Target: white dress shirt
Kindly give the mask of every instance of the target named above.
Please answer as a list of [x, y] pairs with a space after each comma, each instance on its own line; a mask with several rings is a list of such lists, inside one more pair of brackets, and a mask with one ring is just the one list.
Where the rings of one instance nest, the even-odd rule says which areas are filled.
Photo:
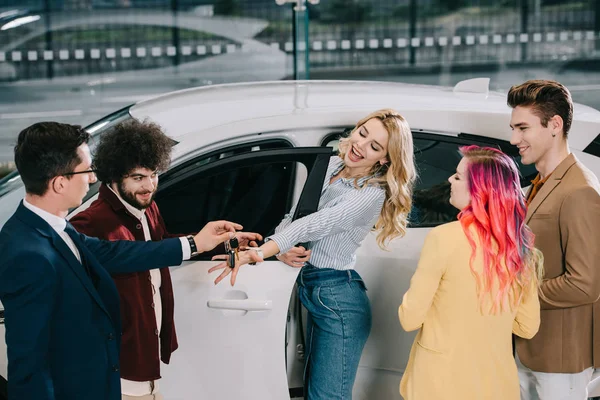
[[58, 234], [65, 242], [77, 258], [80, 263], [81, 261], [81, 257], [79, 252], [75, 244], [69, 235], [65, 231], [66, 226], [67, 222], [64, 218], [59, 217], [31, 204], [25, 199], [23, 199], [23, 205], [28, 209], [33, 212], [40, 217], [50, 225]]

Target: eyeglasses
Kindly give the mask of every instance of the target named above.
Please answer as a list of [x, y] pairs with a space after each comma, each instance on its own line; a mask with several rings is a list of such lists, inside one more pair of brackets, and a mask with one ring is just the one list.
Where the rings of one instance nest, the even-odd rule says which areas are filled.
[[83, 171], [71, 172], [65, 173], [61, 175], [67, 176], [72, 175], [83, 174], [87, 174], [91, 173], [95, 175], [97, 173], [97, 169], [95, 168], [91, 168], [91, 169]]

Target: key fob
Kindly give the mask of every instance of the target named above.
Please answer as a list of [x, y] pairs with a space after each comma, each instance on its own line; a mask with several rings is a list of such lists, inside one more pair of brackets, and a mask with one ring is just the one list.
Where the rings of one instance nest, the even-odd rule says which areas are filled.
[[228, 257], [228, 264], [229, 268], [233, 268], [235, 267], [236, 255], [235, 251], [231, 250], [230, 249], [227, 253]]

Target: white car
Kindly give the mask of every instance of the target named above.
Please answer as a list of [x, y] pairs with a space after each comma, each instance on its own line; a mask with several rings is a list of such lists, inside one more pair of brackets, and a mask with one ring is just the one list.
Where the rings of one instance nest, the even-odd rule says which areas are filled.
[[[373, 328], [363, 353], [354, 389], [354, 399], [399, 399], [398, 387], [415, 334], [403, 332], [396, 312], [417, 264], [424, 237], [432, 227], [456, 218], [457, 211], [448, 204], [447, 178], [453, 174], [460, 158], [458, 146], [470, 144], [497, 146], [518, 159], [517, 150], [508, 143], [510, 111], [504, 94], [488, 92], [488, 79], [463, 81], [453, 88], [375, 82], [329, 81], [288, 81], [210, 86], [175, 92], [135, 104], [87, 127], [93, 135], [100, 135], [116, 123], [131, 119], [149, 119], [161, 125], [174, 142], [172, 167], [162, 174], [156, 200], [171, 233], [198, 231], [209, 220], [226, 219], [242, 223], [245, 230], [269, 234], [299, 198], [301, 215], [315, 211], [329, 155], [341, 134], [369, 113], [381, 108], [394, 108], [406, 117], [412, 127], [419, 175], [410, 227], [406, 237], [393, 241], [389, 251], [379, 250], [373, 233], [368, 236], [359, 250], [356, 268], [365, 280], [373, 311]], [[202, 259], [171, 268], [175, 295], [175, 319], [180, 346], [168, 366], [162, 365], [161, 391], [171, 400], [278, 400], [302, 397], [303, 341], [304, 316], [295, 295], [294, 284], [298, 271], [274, 259], [254, 266], [243, 266], [234, 288], [226, 280], [217, 285], [212, 284], [218, 273], [206, 272], [215, 262]], [[569, 142], [576, 156], [600, 177], [600, 111], [577, 104]], [[15, 173], [0, 182], [0, 227], [13, 213], [25, 192]], [[0, 351], [0, 375], [6, 377], [6, 347], [2, 340]], [[520, 166], [525, 187], [535, 173], [534, 166]], [[85, 207], [96, 197], [97, 184], [77, 211]]]

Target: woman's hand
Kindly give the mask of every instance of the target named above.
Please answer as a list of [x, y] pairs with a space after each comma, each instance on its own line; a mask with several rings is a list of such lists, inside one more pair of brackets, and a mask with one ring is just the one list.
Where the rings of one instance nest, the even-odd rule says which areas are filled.
[[311, 250], [307, 250], [302, 246], [291, 248], [288, 252], [287, 252], [276, 257], [278, 260], [292, 267], [297, 268], [304, 267], [305, 263], [309, 261], [311, 253]]
[[231, 274], [231, 286], [234, 286], [235, 282], [239, 269], [242, 265], [247, 264], [253, 262], [262, 262], [263, 260], [256, 251], [252, 250], [248, 250], [244, 251], [238, 251], [238, 256], [236, 260], [234, 268], [230, 268], [227, 262], [228, 256], [227, 254], [214, 256], [211, 260], [225, 260], [225, 261], [209, 269], [209, 274], [220, 269], [223, 269], [223, 271], [214, 281], [215, 285], [225, 278], [227, 275]]

